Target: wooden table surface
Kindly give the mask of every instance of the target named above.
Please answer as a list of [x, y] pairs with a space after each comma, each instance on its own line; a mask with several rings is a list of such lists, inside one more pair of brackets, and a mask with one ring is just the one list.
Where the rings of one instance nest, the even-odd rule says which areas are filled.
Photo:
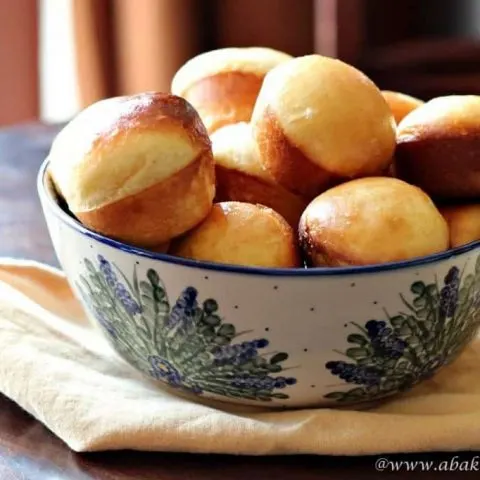
[[[308, 456], [272, 457], [245, 457], [129, 452], [110, 452], [90, 454], [75, 454], [58, 439], [17, 406], [0, 394], [0, 480], [55, 480], [124, 479], [147, 480], [151, 479], [180, 480], [238, 480], [242, 479], [255, 480], [353, 479], [357, 480], [381, 478], [389, 469], [379, 473], [375, 468], [375, 462], [380, 457], [330, 457]], [[36, 192], [36, 172], [47, 153], [56, 128], [39, 125], [24, 125], [0, 130], [0, 258], [5, 256], [32, 259], [58, 266], [42, 216]], [[451, 464], [454, 470], [442, 476], [453, 480], [463, 478], [480, 478], [480, 452], [458, 452], [415, 455], [381, 456], [396, 462], [434, 461], [436, 466]], [[422, 464], [400, 465], [396, 478], [429, 480], [437, 478], [442, 475], [434, 471], [422, 471]], [[470, 472], [460, 471], [460, 462], [470, 462]]]

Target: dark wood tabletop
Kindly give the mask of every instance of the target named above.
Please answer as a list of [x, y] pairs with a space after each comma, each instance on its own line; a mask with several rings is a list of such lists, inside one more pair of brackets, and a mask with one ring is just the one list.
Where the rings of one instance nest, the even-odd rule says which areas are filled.
[[[454, 480], [462, 478], [480, 478], [480, 452], [464, 452], [406, 455], [385, 455], [373, 457], [334, 457], [312, 456], [255, 457], [129, 452], [110, 452], [83, 454], [75, 454], [60, 440], [16, 405], [0, 394], [0, 480], [57, 480], [124, 479], [147, 480], [154, 479], [177, 480], [241, 480], [262, 480], [353, 479], [357, 480], [381, 478], [385, 473], [397, 468], [396, 478], [429, 480], [440, 477], [438, 469], [449, 468], [442, 477]], [[0, 129], [0, 257], [28, 258], [58, 266], [43, 219], [36, 192], [36, 173], [58, 128], [36, 124]], [[382, 472], [376, 470], [375, 463], [382, 457], [393, 463]], [[426, 462], [434, 462], [428, 472]]]

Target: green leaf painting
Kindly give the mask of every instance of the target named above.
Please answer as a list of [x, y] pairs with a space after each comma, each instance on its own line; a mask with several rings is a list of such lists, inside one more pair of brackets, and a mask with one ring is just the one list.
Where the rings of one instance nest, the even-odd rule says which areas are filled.
[[107, 335], [116, 350], [140, 371], [173, 387], [199, 394], [207, 392], [221, 396], [258, 401], [284, 400], [289, 398], [286, 390], [297, 382], [295, 378], [281, 375], [284, 362], [288, 361], [288, 354], [283, 352], [268, 352], [269, 341], [265, 338], [255, 338], [242, 341], [240, 337], [251, 332], [238, 332], [233, 324], [224, 322], [220, 312], [220, 307], [214, 299], [205, 299], [201, 304], [197, 289], [191, 286], [186, 287], [172, 305], [159, 275], [154, 269], [148, 270], [145, 278], [139, 278], [135, 267], [130, 278], [99, 254], [95, 265], [90, 259], [84, 259], [85, 270], [77, 285], [89, 310]]
[[329, 361], [325, 366], [333, 374], [348, 384], [356, 385], [352, 389], [345, 391], [336, 391], [328, 393], [325, 398], [345, 403], [350, 403], [383, 397], [409, 388], [420, 381], [433, 375], [439, 367], [454, 360], [464, 347], [476, 334], [480, 325], [480, 256], [476, 263], [475, 272], [464, 277], [457, 266], [451, 267], [441, 283], [435, 282], [427, 285], [419, 280], [410, 286], [410, 300], [401, 295], [405, 308], [392, 317], [386, 313], [384, 318], [368, 320], [364, 325], [354, 322], [350, 323], [356, 331], [347, 336], [347, 343], [351, 345], [343, 353], [345, 360]]

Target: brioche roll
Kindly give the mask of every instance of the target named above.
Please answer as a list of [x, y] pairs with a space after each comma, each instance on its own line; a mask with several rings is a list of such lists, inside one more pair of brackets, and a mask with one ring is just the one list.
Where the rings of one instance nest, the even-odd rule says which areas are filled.
[[174, 241], [169, 252], [173, 255], [198, 260], [227, 264], [250, 266], [279, 268], [300, 267], [300, 260], [294, 232], [285, 220], [277, 213], [271, 209], [263, 206], [239, 202], [222, 202], [214, 205], [208, 217], [198, 226], [182, 238]]
[[273, 49], [260, 47], [246, 47], [244, 48], [224, 48], [203, 53], [191, 59], [180, 68], [173, 78], [171, 87], [172, 93], [186, 98], [198, 111], [210, 134], [220, 127], [229, 124], [250, 121], [253, 108], [264, 78], [267, 72], [277, 65], [292, 58], [290, 55]]
[[419, 99], [403, 93], [394, 91], [384, 90], [382, 94], [386, 101], [394, 117], [396, 124], [399, 124], [404, 117], [424, 103], [423, 101]]
[[351, 66], [338, 60], [318, 55], [308, 55], [287, 61], [271, 70], [266, 76], [252, 116], [252, 130], [259, 149], [261, 162], [278, 183], [295, 193], [311, 199], [329, 187], [347, 179], [364, 176], [378, 174], [388, 169], [395, 146], [395, 123], [391, 112], [379, 89], [363, 73]]
[[276, 183], [272, 176], [261, 165], [258, 157], [258, 153], [251, 134], [251, 126], [247, 123], [244, 122], [226, 126], [218, 130], [211, 136], [213, 152], [216, 165], [216, 178], [217, 182], [216, 195], [216, 201], [237, 201], [263, 205], [271, 208], [283, 216], [296, 231], [301, 214], [308, 204], [299, 196], [293, 194], [280, 185]]
[[142, 247], [154, 247], [164, 243], [192, 228], [205, 218], [211, 209], [215, 192], [214, 164], [210, 139], [195, 109], [182, 98], [160, 93], [144, 93], [137, 95], [106, 99], [89, 106], [71, 121], [55, 138], [49, 156], [49, 170], [56, 188], [64, 199], [72, 213], [86, 226], [109, 237]]
[[480, 96], [466, 95], [453, 95], [437, 98], [429, 101], [406, 116], [398, 126], [397, 135], [397, 148], [395, 158], [397, 176], [421, 188], [433, 197], [444, 199], [464, 199], [480, 197]]
[[467, 204], [463, 205], [453, 205], [440, 207], [440, 210], [447, 222], [449, 227], [450, 243], [450, 247], [454, 248], [460, 246], [465, 245], [474, 241], [480, 240], [480, 204]]
[[300, 220], [299, 233], [300, 243], [310, 264], [314, 266], [336, 266], [376, 264], [409, 259], [447, 250], [449, 244], [447, 223], [429, 197], [419, 189], [398, 179], [382, 177], [371, 177], [351, 181], [326, 191], [310, 203]]

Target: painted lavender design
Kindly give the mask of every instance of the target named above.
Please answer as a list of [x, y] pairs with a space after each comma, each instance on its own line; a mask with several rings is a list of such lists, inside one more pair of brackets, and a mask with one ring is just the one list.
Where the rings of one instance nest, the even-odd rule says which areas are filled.
[[476, 333], [480, 325], [480, 298], [477, 293], [480, 289], [480, 259], [476, 262], [475, 272], [463, 278], [457, 266], [450, 267], [440, 287], [437, 282], [426, 285], [422, 282], [415, 282], [410, 286], [413, 299], [411, 303], [401, 295], [406, 310], [390, 318], [386, 313], [386, 318], [381, 320], [369, 320], [363, 326], [355, 322], [350, 323], [357, 331], [347, 336], [347, 340], [352, 346], [342, 353], [348, 360], [328, 361], [325, 366], [330, 372], [348, 384], [355, 384], [355, 388], [345, 391], [335, 391], [325, 395], [326, 398], [347, 403], [378, 398], [408, 389], [420, 381], [433, 375], [439, 367], [452, 361]]
[[[116, 350], [130, 363], [150, 377], [166, 383], [171, 387], [197, 394], [211, 394], [231, 398], [269, 402], [289, 400], [290, 388], [297, 384], [297, 378], [287, 375], [289, 355], [272, 347], [270, 340], [251, 331], [238, 331], [235, 325], [223, 320], [218, 302], [212, 298], [201, 299], [197, 288], [187, 284], [171, 304], [160, 276], [154, 269], [149, 269], [143, 278], [139, 278], [136, 265], [129, 277], [103, 256], [99, 255], [94, 262], [84, 259], [85, 273], [80, 277], [77, 287], [90, 311]], [[346, 404], [384, 397], [408, 389], [420, 381], [433, 375], [439, 367], [452, 361], [476, 333], [480, 325], [480, 258], [472, 274], [465, 275], [457, 266], [452, 266], [443, 278], [429, 283], [417, 281], [411, 285], [409, 295], [399, 294], [405, 308], [393, 315], [385, 311], [381, 318], [350, 322], [345, 325], [350, 330], [346, 340], [348, 346], [344, 351], [334, 350], [337, 357], [317, 367], [327, 369], [343, 386], [323, 396], [327, 399]]]
[[131, 281], [103, 256], [98, 255], [96, 267], [90, 259], [85, 259], [86, 274], [82, 276], [77, 286], [98, 324], [106, 333], [115, 349], [131, 363], [152, 378], [166, 382], [169, 386], [198, 394], [207, 392], [222, 396], [261, 401], [283, 400], [289, 398], [285, 390], [296, 383], [296, 378], [280, 375], [284, 369], [283, 363], [288, 360], [288, 354], [283, 352], [270, 353], [265, 350], [270, 344], [266, 338], [239, 341], [252, 332], [238, 332], [233, 324], [224, 322], [219, 313], [219, 306], [214, 299], [209, 298], [200, 303], [197, 288], [188, 286], [182, 291], [171, 308], [165, 289], [157, 272], [152, 269], [148, 270], [145, 280], [140, 280], [135, 269]]

